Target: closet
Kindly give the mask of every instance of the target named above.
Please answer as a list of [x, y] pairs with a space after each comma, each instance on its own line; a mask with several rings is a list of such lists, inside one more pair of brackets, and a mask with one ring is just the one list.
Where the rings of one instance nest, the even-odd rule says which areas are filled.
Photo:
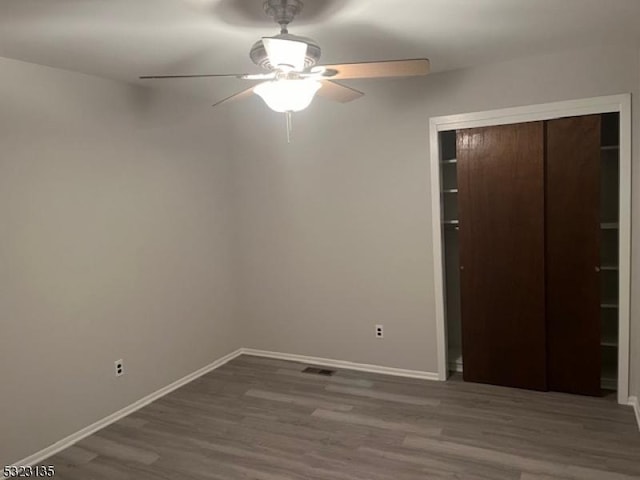
[[460, 130], [440, 133], [445, 256], [446, 300], [449, 352], [452, 370], [462, 370], [465, 381], [485, 383], [538, 390], [550, 390], [598, 396], [603, 388], [615, 386], [615, 363], [617, 356], [617, 326], [618, 114], [604, 114]]

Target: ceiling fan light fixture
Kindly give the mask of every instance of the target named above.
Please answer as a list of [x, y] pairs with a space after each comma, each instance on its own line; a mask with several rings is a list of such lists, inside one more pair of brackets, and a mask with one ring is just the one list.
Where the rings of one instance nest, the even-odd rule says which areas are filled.
[[281, 113], [302, 111], [310, 105], [316, 93], [322, 86], [321, 82], [314, 80], [290, 79], [282, 79], [265, 82], [258, 85], [254, 88], [254, 92], [264, 100], [268, 107], [277, 112]]

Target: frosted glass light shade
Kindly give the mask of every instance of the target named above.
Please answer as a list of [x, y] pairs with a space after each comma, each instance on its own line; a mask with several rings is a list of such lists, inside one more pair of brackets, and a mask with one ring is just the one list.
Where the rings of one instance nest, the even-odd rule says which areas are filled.
[[276, 38], [268, 38], [263, 38], [263, 44], [268, 55], [272, 68], [288, 70], [304, 71], [306, 55], [308, 49], [307, 44], [303, 42]]
[[262, 83], [258, 85], [254, 88], [254, 92], [261, 97], [272, 110], [282, 113], [287, 112], [297, 112], [306, 109], [311, 103], [315, 95], [322, 85], [319, 81], [295, 79], [293, 80], [275, 80]]

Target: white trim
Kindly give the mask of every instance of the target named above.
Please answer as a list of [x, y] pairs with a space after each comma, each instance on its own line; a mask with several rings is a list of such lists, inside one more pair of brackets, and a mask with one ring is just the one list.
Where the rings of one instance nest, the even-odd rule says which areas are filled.
[[[239, 349], [216, 360], [210, 364], [176, 381], [139, 400], [120, 410], [70, 435], [38, 452], [14, 463], [13, 465], [26, 466], [37, 464], [74, 444], [88, 436], [127, 416], [160, 398], [229, 362], [243, 353], [243, 349]], [[6, 480], [6, 477], [0, 475], [0, 480]]]
[[631, 94], [616, 95], [535, 105], [464, 114], [436, 117], [430, 119], [431, 194], [434, 267], [434, 276], [436, 327], [438, 351], [438, 378], [442, 380], [447, 377], [447, 340], [446, 336], [443, 252], [442, 245], [441, 185], [439, 132], [458, 129], [546, 120], [562, 117], [615, 112], [620, 112], [620, 209], [619, 232], [619, 337], [618, 378], [618, 403], [627, 405], [629, 401], [630, 297], [631, 227], [631, 167], [632, 163], [631, 140]]
[[[214, 370], [243, 354], [254, 356], [278, 359], [367, 372], [428, 380], [438, 380], [438, 375], [435, 373], [365, 364], [322, 358], [257, 350], [245, 348], [241, 348], [233, 352], [151, 394], [55, 443], [36, 453], [12, 464], [14, 465], [25, 466], [37, 464], [67, 448], [90, 435], [129, 415], [173, 391]], [[0, 475], [0, 480], [6, 480], [6, 477]]]
[[447, 378], [447, 348], [448, 342], [447, 337], [445, 292], [444, 285], [446, 281], [442, 240], [443, 236], [442, 227], [441, 184], [440, 159], [441, 155], [438, 131], [439, 125], [438, 118], [431, 118], [430, 123], [431, 176], [432, 229], [433, 235], [432, 241], [434, 252], [434, 280], [436, 319], [437, 359], [438, 379], [444, 382]]
[[[389, 367], [316, 357], [259, 350], [247, 348], [241, 348], [192, 373], [108, 416], [49, 446], [44, 449], [12, 464], [22, 466], [35, 465], [69, 447], [87, 437], [129, 415], [164, 396], [206, 374], [222, 366], [232, 360], [242, 355], [247, 355], [310, 364], [388, 375], [434, 381], [439, 381], [439, 374], [431, 372], [412, 370]], [[640, 406], [636, 397], [629, 397], [627, 404], [634, 408], [637, 421], [640, 429]], [[0, 476], [0, 480], [7, 480], [7, 477]]]
[[332, 367], [388, 375], [435, 381], [439, 380], [438, 373], [404, 369], [367, 364], [357, 363], [347, 361], [293, 354], [258, 350], [246, 348], [242, 350], [243, 354], [254, 356], [297, 362], [301, 363]]
[[618, 402], [622, 404], [628, 403], [630, 370], [630, 313], [631, 291], [631, 246], [632, 182], [632, 129], [631, 96], [627, 95], [620, 102], [619, 110], [620, 114], [619, 191], [620, 191], [619, 206], [619, 306], [618, 314], [619, 334], [618, 359]]
[[628, 404], [633, 408], [635, 413], [636, 419], [639, 428], [640, 430], [640, 403], [638, 397], [632, 396], [633, 397], [629, 397], [629, 400]]
[[569, 116], [577, 116], [604, 113], [621, 112], [625, 103], [630, 108], [631, 94], [626, 94], [615, 95], [531, 105], [486, 111], [435, 117], [431, 118], [431, 122], [436, 124], [438, 131], [454, 130], [461, 128], [472, 128], [496, 125], [500, 125], [547, 120]]

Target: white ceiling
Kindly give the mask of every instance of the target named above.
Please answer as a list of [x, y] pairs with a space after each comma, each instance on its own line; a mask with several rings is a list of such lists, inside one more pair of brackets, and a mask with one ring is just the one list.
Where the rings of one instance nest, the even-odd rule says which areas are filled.
[[[640, 0], [307, 0], [303, 13], [290, 27], [290, 32], [315, 38], [323, 48], [323, 62], [330, 63], [384, 59], [426, 57], [431, 59], [433, 71], [442, 71], [522, 56], [590, 45], [620, 43], [640, 45]], [[249, 48], [259, 37], [278, 33], [277, 27], [263, 13], [261, 0], [0, 0], [0, 56], [7, 57], [133, 82], [142, 74], [256, 72], [248, 56]], [[235, 79], [166, 81], [173, 87], [201, 92], [216, 98], [221, 93], [240, 86]]]

